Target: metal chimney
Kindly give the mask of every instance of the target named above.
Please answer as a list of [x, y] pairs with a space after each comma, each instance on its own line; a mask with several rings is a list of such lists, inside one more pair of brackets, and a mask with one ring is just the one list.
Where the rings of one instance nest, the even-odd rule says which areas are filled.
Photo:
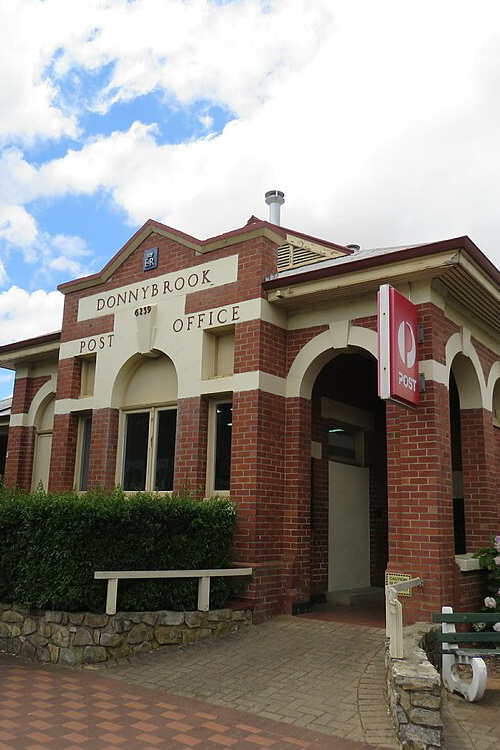
[[280, 207], [285, 201], [284, 193], [280, 191], [276, 190], [272, 190], [265, 193], [265, 200], [269, 207], [269, 222], [276, 225], [280, 225]]

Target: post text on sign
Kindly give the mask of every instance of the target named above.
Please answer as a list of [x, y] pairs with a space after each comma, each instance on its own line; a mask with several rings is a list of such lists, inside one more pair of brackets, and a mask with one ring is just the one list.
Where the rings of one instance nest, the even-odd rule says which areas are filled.
[[79, 353], [81, 354], [92, 353], [96, 351], [111, 347], [113, 343], [114, 333], [104, 335], [80, 340], [80, 344]]

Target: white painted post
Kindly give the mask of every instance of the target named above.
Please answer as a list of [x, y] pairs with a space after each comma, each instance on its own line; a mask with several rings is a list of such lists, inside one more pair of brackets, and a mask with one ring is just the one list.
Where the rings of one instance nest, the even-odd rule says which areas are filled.
[[117, 600], [117, 596], [118, 578], [109, 578], [108, 581], [107, 591], [106, 610], [106, 614], [111, 615], [116, 614]]
[[403, 629], [402, 606], [401, 602], [396, 598], [391, 604], [391, 614], [393, 621], [393, 626], [390, 641], [390, 654], [392, 658], [400, 659], [404, 658], [403, 635]]
[[210, 576], [201, 576], [198, 580], [199, 583], [198, 588], [198, 610], [203, 611], [209, 611], [210, 587]]

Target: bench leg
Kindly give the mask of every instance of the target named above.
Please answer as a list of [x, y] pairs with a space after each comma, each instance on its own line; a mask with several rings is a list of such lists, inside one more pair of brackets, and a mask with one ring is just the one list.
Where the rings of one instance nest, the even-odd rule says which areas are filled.
[[[452, 654], [443, 654], [442, 659], [442, 675], [443, 683], [450, 692], [457, 692], [464, 696], [468, 701], [473, 702], [479, 700], [483, 695], [485, 690], [487, 678], [487, 669], [484, 660], [479, 657], [460, 656]], [[472, 678], [471, 682], [466, 682], [462, 680], [458, 673], [457, 668], [459, 664], [466, 664], [472, 666]], [[455, 633], [456, 629], [455, 624], [451, 623], [442, 623], [442, 633]], [[442, 606], [442, 614], [453, 614], [453, 607]], [[443, 642], [442, 647], [445, 650], [451, 650], [451, 645]]]
[[[481, 699], [485, 690], [487, 678], [487, 669], [484, 660], [479, 657], [457, 656], [450, 654], [443, 654], [442, 671], [443, 681], [447, 689], [451, 692], [457, 692], [464, 696], [468, 701], [473, 702]], [[471, 682], [466, 682], [459, 676], [457, 668], [460, 664], [466, 664], [472, 666], [472, 678]]]
[[199, 578], [198, 595], [198, 610], [203, 611], [209, 611], [210, 587], [210, 576], [204, 576]]
[[107, 595], [106, 606], [106, 614], [111, 615], [116, 614], [117, 600], [117, 595], [118, 579], [114, 578], [115, 579], [108, 579]]

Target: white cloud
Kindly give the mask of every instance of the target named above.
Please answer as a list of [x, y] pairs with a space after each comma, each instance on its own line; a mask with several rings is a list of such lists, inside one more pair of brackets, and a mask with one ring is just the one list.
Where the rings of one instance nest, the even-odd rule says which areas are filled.
[[31, 293], [16, 286], [13, 286], [0, 294], [0, 345], [58, 330], [61, 326], [64, 296], [56, 291], [48, 293], [40, 289]]
[[[239, 115], [219, 135], [173, 145], [159, 145], [155, 124], [136, 122], [125, 131], [89, 138], [62, 157], [35, 167], [17, 150], [9, 150], [0, 164], [0, 192], [10, 213], [0, 226], [19, 246], [32, 248], [33, 218], [25, 206], [38, 197], [53, 200], [69, 194], [93, 194], [104, 189], [135, 226], [151, 216], [203, 238], [244, 223], [251, 213], [267, 216], [262, 193], [275, 187], [287, 192], [282, 223], [341, 242], [358, 241], [364, 246], [412, 242], [467, 233], [499, 262], [496, 184], [500, 158], [498, 84], [500, 78], [499, 5], [492, 0], [480, 0], [473, 8], [463, 0], [421, 1], [418, 5], [390, 0], [294, 0], [266, 3], [248, 0], [216, 5], [205, 0], [106, 0], [78, 4], [49, 0], [42, 4], [24, 0], [23, 8], [36, 8], [35, 19], [44, 30], [48, 18], [61, 14], [59, 30], [52, 29], [28, 64], [40, 71], [59, 49], [52, 85], [79, 67], [98, 71], [102, 65], [116, 62], [110, 82], [96, 97], [103, 113], [115, 102], [159, 89], [176, 102], [205, 101], [197, 116], [209, 129], [206, 101], [221, 103]], [[83, 254], [58, 251], [53, 237], [46, 267], [82, 262]], [[23, 31], [32, 41], [35, 32]]]

